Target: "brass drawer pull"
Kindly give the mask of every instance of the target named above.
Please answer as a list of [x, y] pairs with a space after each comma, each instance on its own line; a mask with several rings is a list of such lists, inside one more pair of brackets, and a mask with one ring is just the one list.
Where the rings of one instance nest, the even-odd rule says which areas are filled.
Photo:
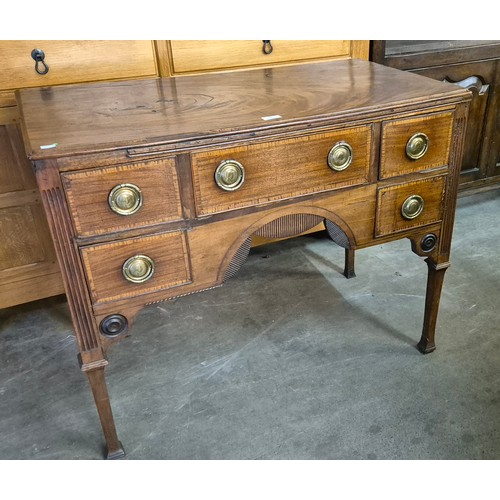
[[406, 145], [406, 154], [409, 158], [413, 160], [417, 160], [423, 157], [426, 153], [428, 149], [429, 141], [428, 136], [425, 134], [420, 132], [413, 135], [408, 141]]
[[338, 171], [342, 171], [348, 168], [352, 162], [353, 156], [353, 152], [351, 146], [347, 142], [341, 141], [334, 145], [330, 150], [328, 154], [327, 160], [329, 167], [333, 170]]
[[[43, 50], [39, 49], [33, 49], [31, 53], [31, 56], [35, 62], [35, 70], [38, 74], [43, 75], [47, 74], [49, 70], [49, 66], [46, 64], [45, 59], [45, 54]], [[40, 69], [40, 64], [43, 65], [43, 69]]]
[[225, 160], [220, 163], [215, 172], [215, 182], [220, 188], [226, 191], [234, 191], [238, 189], [243, 185], [245, 178], [245, 170], [241, 163], [234, 160]]
[[134, 214], [141, 208], [143, 200], [142, 193], [139, 187], [133, 184], [119, 184], [110, 191], [108, 199], [108, 203], [111, 209], [117, 214], [126, 216]]
[[422, 212], [424, 208], [424, 201], [422, 197], [418, 195], [412, 195], [405, 199], [402, 205], [401, 210], [402, 217], [406, 219], [411, 220], [417, 218]]
[[154, 261], [149, 257], [145, 255], [136, 255], [131, 257], [125, 261], [122, 267], [123, 276], [130, 282], [135, 283], [144, 283], [152, 277], [154, 273]]

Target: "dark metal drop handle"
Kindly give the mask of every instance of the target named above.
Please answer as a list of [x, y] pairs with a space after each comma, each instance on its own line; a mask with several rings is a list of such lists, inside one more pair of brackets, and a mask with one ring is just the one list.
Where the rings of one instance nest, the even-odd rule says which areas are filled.
[[43, 75], [47, 74], [49, 70], [49, 66], [46, 63], [44, 59], [45, 59], [45, 54], [43, 50], [39, 49], [33, 49], [31, 53], [31, 57], [35, 60], [35, 70], [38, 74]]
[[271, 40], [263, 40], [263, 53], [267, 55], [271, 54], [273, 51], [273, 47], [271, 43]]

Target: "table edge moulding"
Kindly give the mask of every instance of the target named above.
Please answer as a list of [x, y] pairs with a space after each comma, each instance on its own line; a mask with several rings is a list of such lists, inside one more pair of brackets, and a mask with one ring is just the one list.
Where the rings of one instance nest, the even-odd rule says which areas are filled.
[[417, 347], [425, 354], [435, 349], [435, 328], [444, 274], [448, 268], [456, 202], [457, 186], [470, 92], [453, 85], [365, 61], [355, 59], [221, 73], [85, 84], [19, 90], [17, 94], [27, 155], [33, 164], [62, 273], [78, 345], [81, 368], [89, 378], [110, 459], [125, 456], [115, 425], [104, 374], [109, 347], [129, 335], [135, 316], [144, 306], [219, 286], [238, 271], [248, 254], [253, 236], [273, 239], [299, 235], [322, 222], [332, 240], [345, 249], [345, 277], [354, 277], [354, 250], [408, 237], [413, 252], [427, 260], [428, 276], [422, 335]]

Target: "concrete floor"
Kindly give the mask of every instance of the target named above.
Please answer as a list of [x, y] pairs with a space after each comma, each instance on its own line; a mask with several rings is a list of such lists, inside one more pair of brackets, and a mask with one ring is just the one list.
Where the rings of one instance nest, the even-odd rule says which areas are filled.
[[[493, 191], [459, 199], [451, 265], [446, 275], [437, 330], [437, 351], [424, 357], [415, 349], [422, 325], [426, 274], [426, 263], [411, 252], [408, 239], [359, 251], [356, 257], [356, 278], [347, 281], [342, 275], [343, 250], [319, 234], [254, 249], [238, 275], [221, 288], [149, 307], [139, 315], [132, 336], [110, 350], [107, 380], [119, 435], [130, 459], [500, 459], [500, 325], [497, 318], [500, 307], [500, 223], [500, 191]], [[101, 459], [103, 439], [87, 379], [79, 370], [68, 308], [63, 296], [0, 311], [0, 459]]]

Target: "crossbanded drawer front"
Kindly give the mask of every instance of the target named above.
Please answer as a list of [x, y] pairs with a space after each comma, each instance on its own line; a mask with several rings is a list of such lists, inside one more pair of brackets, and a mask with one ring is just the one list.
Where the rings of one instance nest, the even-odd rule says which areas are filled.
[[382, 141], [380, 167], [380, 178], [382, 179], [444, 166], [448, 166], [452, 130], [453, 116], [452, 112], [448, 112], [407, 119], [382, 122]]
[[178, 180], [173, 159], [167, 159], [120, 166], [101, 168], [61, 174], [62, 179], [74, 225], [78, 235], [84, 237], [147, 226], [182, 219]]
[[379, 237], [438, 222], [442, 220], [446, 181], [447, 175], [441, 175], [421, 180], [392, 185], [378, 189], [377, 194], [377, 204], [375, 236]]
[[192, 282], [186, 240], [185, 231], [176, 231], [147, 237], [134, 238], [111, 243], [91, 246], [81, 248], [81, 253], [92, 297], [93, 303], [97, 304], [172, 288]]
[[[370, 165], [371, 133], [371, 126], [362, 126], [354, 128], [290, 139], [192, 154], [192, 164], [196, 209], [197, 215], [204, 215], [264, 204], [274, 201], [349, 186], [359, 185], [368, 182]], [[222, 185], [225, 180], [216, 178], [222, 169], [222, 175], [226, 174], [227, 189]], [[238, 177], [243, 169], [244, 179]]]

